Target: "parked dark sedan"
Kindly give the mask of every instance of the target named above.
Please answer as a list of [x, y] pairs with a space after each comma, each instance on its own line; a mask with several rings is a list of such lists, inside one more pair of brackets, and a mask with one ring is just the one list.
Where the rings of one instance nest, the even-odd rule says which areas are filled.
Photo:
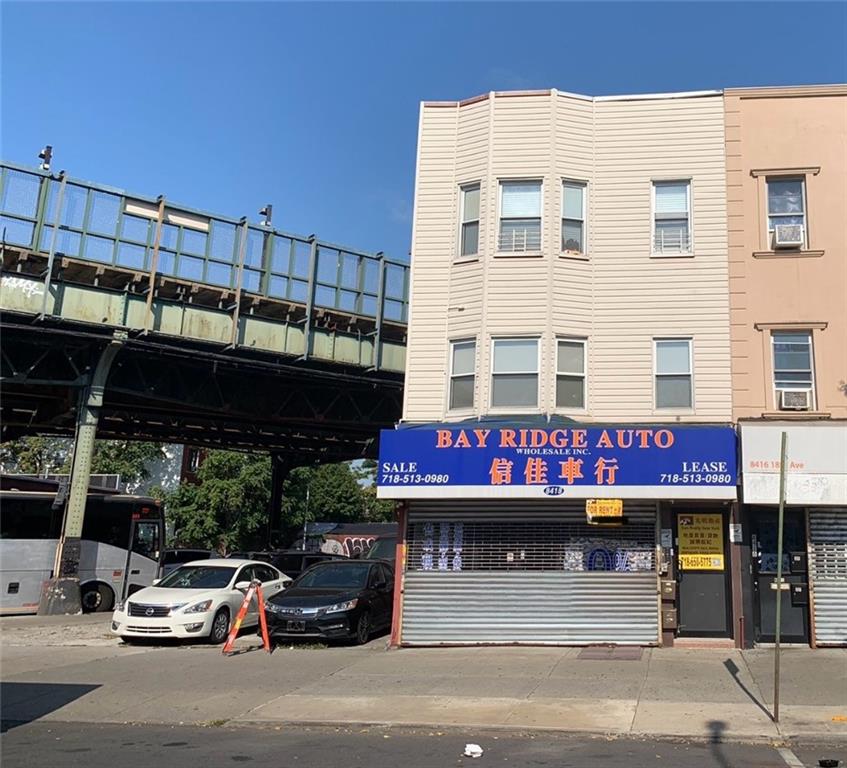
[[367, 642], [373, 632], [391, 626], [393, 606], [393, 571], [389, 563], [373, 560], [340, 560], [314, 565], [298, 577], [287, 589], [271, 598], [266, 604], [268, 627], [272, 641], [296, 637], [316, 637], [328, 640], [337, 639], [351, 639], [360, 644]]

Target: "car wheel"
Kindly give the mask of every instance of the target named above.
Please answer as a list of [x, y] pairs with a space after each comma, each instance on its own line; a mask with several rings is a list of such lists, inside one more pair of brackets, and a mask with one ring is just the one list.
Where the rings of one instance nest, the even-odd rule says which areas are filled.
[[361, 645], [365, 644], [369, 640], [371, 632], [371, 623], [370, 614], [367, 612], [363, 612], [360, 616], [356, 628], [356, 632], [355, 639], [357, 644]]
[[219, 644], [225, 642], [230, 630], [230, 617], [227, 609], [221, 608], [215, 614], [209, 636], [209, 641], [214, 644]]
[[90, 584], [83, 587], [80, 596], [82, 610], [84, 613], [101, 612], [111, 610], [113, 603], [113, 594], [111, 590], [108, 586], [101, 584]]

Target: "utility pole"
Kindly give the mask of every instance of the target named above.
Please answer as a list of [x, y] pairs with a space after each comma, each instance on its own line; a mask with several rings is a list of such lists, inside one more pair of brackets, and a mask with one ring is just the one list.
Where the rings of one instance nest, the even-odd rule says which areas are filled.
[[787, 433], [782, 431], [781, 438], [779, 489], [778, 524], [777, 541], [777, 559], [775, 633], [774, 680], [774, 702], [773, 721], [778, 724], [779, 720], [780, 661], [781, 609], [783, 588], [782, 574], [785, 491], [786, 463], [786, 453]]

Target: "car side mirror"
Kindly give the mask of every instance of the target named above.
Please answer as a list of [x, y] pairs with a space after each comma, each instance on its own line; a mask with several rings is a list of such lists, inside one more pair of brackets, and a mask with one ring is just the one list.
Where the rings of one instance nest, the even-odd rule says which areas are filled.
[[379, 581], [374, 584], [374, 589], [379, 590], [377, 591], [382, 591], [386, 589], [388, 585], [386, 581], [382, 580]]
[[250, 587], [250, 581], [240, 581], [235, 584], [235, 589], [242, 592], [247, 592]]

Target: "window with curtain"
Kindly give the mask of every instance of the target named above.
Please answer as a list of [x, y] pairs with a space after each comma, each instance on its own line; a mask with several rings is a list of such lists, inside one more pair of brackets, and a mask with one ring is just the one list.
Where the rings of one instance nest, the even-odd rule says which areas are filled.
[[460, 187], [461, 201], [461, 213], [460, 256], [472, 256], [478, 254], [479, 238], [480, 184], [476, 183]]
[[535, 407], [538, 403], [538, 338], [533, 339], [494, 339], [493, 344], [491, 407]]
[[774, 383], [776, 401], [775, 406], [779, 409], [781, 398], [780, 392], [787, 390], [805, 390], [813, 393], [814, 370], [813, 363], [812, 337], [810, 331], [773, 331], [772, 336]]
[[563, 185], [562, 218], [562, 252], [586, 254], [586, 229], [585, 225], [586, 213], [586, 184], [581, 182], [565, 181]]
[[785, 224], [794, 224], [802, 226], [803, 239], [806, 239], [804, 179], [800, 178], [767, 178], [768, 229], [769, 237], [773, 237], [775, 230], [775, 226]]
[[586, 372], [585, 359], [586, 341], [579, 339], [557, 339], [557, 348], [556, 406], [562, 408], [585, 409], [585, 386]]
[[655, 408], [691, 408], [693, 402], [692, 379], [691, 339], [654, 339], [655, 351]]
[[475, 363], [475, 341], [471, 340], [451, 341], [450, 385], [449, 398], [449, 410], [473, 408], [474, 403]]
[[541, 250], [541, 209], [542, 183], [538, 181], [523, 181], [519, 182], [500, 182], [500, 221], [498, 250], [504, 252], [536, 252]]
[[685, 181], [653, 182], [654, 207], [653, 238], [653, 254], [691, 253], [690, 218], [690, 181]]

